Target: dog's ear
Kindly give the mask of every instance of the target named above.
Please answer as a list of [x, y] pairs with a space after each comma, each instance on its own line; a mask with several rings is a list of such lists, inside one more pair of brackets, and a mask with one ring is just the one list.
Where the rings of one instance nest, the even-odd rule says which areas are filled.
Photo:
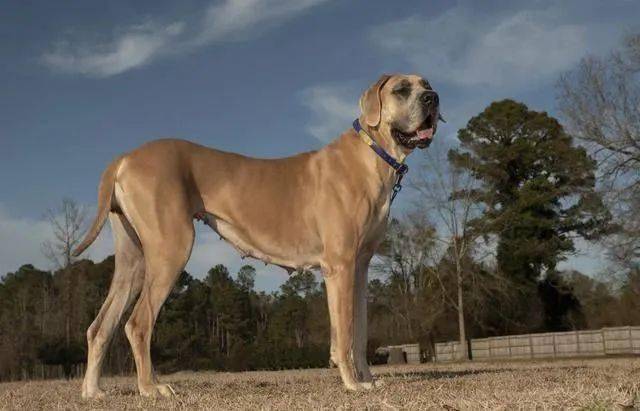
[[359, 101], [359, 105], [365, 122], [369, 127], [376, 127], [380, 123], [382, 106], [381, 95], [381, 90], [385, 84], [392, 76], [384, 73], [378, 80], [377, 82], [364, 92]]

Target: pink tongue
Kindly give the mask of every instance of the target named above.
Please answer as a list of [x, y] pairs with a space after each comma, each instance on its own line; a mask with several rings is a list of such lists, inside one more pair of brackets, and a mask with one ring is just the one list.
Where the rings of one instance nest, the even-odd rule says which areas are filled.
[[417, 137], [421, 140], [427, 139], [431, 139], [433, 135], [433, 128], [427, 128], [429, 129], [418, 130], [416, 133]]

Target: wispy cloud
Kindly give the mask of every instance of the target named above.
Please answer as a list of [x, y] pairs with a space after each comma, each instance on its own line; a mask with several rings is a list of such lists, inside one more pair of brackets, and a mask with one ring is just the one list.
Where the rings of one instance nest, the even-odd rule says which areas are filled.
[[279, 23], [327, 0], [226, 0], [221, 3], [212, 5], [207, 9], [203, 22], [202, 30], [194, 37], [192, 44], [198, 45], [223, 40], [235, 40], [244, 39], [248, 36], [259, 32]]
[[112, 76], [143, 65], [169, 52], [171, 44], [175, 42], [184, 29], [184, 23], [178, 22], [164, 26], [160, 26], [149, 23], [132, 27], [119, 34], [111, 43], [92, 45], [66, 41], [57, 43], [52, 50], [45, 53], [42, 57], [43, 62], [50, 67], [63, 72], [84, 74], [89, 76], [102, 77]]
[[[202, 13], [199, 21], [177, 21], [166, 24], [155, 22], [148, 22], [123, 29], [116, 30], [110, 40], [102, 43], [88, 43], [76, 38], [61, 40], [41, 56], [44, 64], [55, 70], [68, 73], [76, 73], [101, 78], [112, 76], [150, 63], [165, 56], [179, 54], [217, 42], [242, 40], [295, 16], [310, 8], [329, 0], [225, 0], [211, 5]], [[196, 29], [187, 30], [188, 26]]]
[[335, 138], [343, 131], [348, 128], [355, 117], [359, 114], [357, 101], [359, 97], [358, 92], [347, 86], [331, 85], [318, 85], [304, 90], [301, 94], [303, 103], [311, 112], [312, 118], [310, 123], [306, 128], [308, 133], [323, 143], [329, 142]]
[[371, 33], [372, 41], [385, 51], [402, 57], [420, 71], [431, 77], [457, 85], [466, 86], [493, 86], [506, 87], [554, 77], [560, 72], [569, 68], [588, 51], [587, 30], [583, 25], [569, 23], [564, 20], [562, 11], [553, 6], [545, 9], [520, 10], [506, 15], [495, 14], [485, 15], [472, 10], [468, 6], [460, 5], [430, 19], [422, 16], [414, 16], [375, 28]]

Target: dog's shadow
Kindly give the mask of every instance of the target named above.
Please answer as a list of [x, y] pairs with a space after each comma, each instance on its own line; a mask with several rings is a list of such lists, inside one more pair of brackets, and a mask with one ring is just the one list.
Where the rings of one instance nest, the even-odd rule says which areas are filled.
[[390, 379], [406, 381], [431, 380], [444, 379], [449, 379], [474, 375], [508, 372], [509, 371], [513, 371], [513, 369], [478, 369], [474, 370], [468, 370], [452, 371], [438, 370], [416, 371], [396, 371], [380, 373], [375, 375], [376, 378], [386, 379]]
[[[508, 372], [522, 371], [524, 369], [514, 368], [479, 368], [481, 369], [458, 370], [459, 371], [447, 370], [427, 370], [421, 371], [409, 370], [405, 371], [399, 370], [388, 371], [376, 374], [375, 377], [382, 379], [392, 379], [406, 381], [433, 380], [444, 379], [449, 379], [469, 376], [473, 376], [487, 374], [498, 374]], [[561, 369], [570, 371], [587, 368], [586, 366], [567, 366], [565, 367], [539, 367], [531, 368], [530, 370], [542, 371], [551, 369], [556, 370]]]

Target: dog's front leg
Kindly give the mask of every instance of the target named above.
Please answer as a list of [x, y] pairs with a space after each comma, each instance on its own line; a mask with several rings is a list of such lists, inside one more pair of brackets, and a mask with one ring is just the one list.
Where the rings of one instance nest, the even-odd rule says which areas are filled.
[[332, 356], [339, 369], [342, 380], [347, 389], [356, 390], [364, 387], [359, 383], [360, 377], [357, 372], [355, 361], [356, 350], [355, 331], [355, 298], [356, 272], [355, 261], [351, 260], [325, 266], [324, 270], [332, 332], [334, 333]]

